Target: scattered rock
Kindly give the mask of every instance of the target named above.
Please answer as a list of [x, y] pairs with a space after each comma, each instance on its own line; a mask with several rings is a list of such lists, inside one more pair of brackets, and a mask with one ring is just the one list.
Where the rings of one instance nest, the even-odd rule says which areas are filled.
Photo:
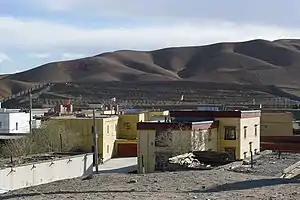
[[193, 169], [211, 169], [211, 167], [210, 165], [206, 165], [202, 163], [200, 163], [200, 161], [196, 159], [194, 154], [192, 153], [188, 153], [180, 155], [170, 158], [169, 159], [169, 164], [177, 165], [183, 167]]
[[133, 183], [137, 183], [138, 181], [135, 179], [131, 179], [133, 180], [128, 181], [128, 183], [133, 184]]

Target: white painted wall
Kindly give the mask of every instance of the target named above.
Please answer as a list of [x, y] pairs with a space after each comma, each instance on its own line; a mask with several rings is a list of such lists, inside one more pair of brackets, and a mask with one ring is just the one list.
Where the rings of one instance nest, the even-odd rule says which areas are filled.
[[[249, 142], [252, 142], [252, 150], [254, 154], [254, 152], [255, 148], [258, 153], [260, 150], [260, 117], [255, 117], [251, 118], [242, 118], [241, 120], [240, 139], [240, 156], [243, 160], [244, 152], [246, 153], [246, 157], [251, 157], [250, 148]], [[246, 137], [244, 137], [244, 128], [242, 128], [246, 126], [247, 127], [246, 130]], [[257, 133], [257, 135], [255, 135], [255, 125], [257, 125], [256, 129]]]
[[19, 112], [0, 112], [0, 134], [10, 134], [8, 133], [21, 134], [28, 133], [29, 131], [29, 113]]
[[0, 190], [13, 190], [39, 185], [61, 180], [74, 178], [91, 175], [93, 172], [93, 154], [85, 154], [81, 155], [78, 155], [56, 160], [37, 163], [35, 164], [31, 164], [10, 168], [0, 169]]
[[28, 113], [19, 112], [17, 113], [9, 113], [9, 133], [29, 133], [30, 129], [29, 124], [30, 114]]

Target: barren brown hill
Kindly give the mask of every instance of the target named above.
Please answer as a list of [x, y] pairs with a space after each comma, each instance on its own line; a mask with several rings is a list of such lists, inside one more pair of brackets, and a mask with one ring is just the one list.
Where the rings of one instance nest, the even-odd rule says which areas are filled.
[[0, 80], [0, 89], [3, 90], [2, 95], [6, 96], [16, 91], [16, 88], [25, 88], [36, 83], [60, 83], [71, 82], [75, 83], [90, 82], [129, 82], [151, 81], [153, 82], [168, 81], [215, 82], [222, 83], [257, 85], [274, 85], [280, 87], [300, 88], [300, 79], [297, 77], [300, 72], [300, 40], [279, 40], [275, 41], [257, 40], [235, 43], [219, 43], [205, 46], [179, 47], [169, 48], [152, 51], [131, 51], [127, 50], [105, 53], [90, 57], [75, 60], [51, 63], [40, 66], [31, 70], [7, 76]]

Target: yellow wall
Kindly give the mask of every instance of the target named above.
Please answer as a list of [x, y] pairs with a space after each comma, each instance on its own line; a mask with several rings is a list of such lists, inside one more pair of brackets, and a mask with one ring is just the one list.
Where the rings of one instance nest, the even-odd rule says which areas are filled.
[[103, 119], [103, 131], [102, 129], [103, 137], [103, 143], [102, 147], [103, 159], [104, 161], [108, 160], [114, 156], [116, 152], [115, 151], [115, 142], [117, 138], [117, 131], [118, 117], [116, 116], [112, 117]]
[[[260, 117], [257, 117], [253, 118], [245, 118], [241, 119], [241, 125], [240, 136], [241, 134], [240, 141], [240, 155], [239, 159], [244, 159], [244, 152], [246, 152], [246, 157], [250, 157], [251, 155], [250, 151], [250, 147], [249, 143], [252, 142], [252, 150], [254, 154], [255, 150], [255, 148], [258, 153], [260, 150]], [[246, 130], [246, 137], [244, 137], [244, 129], [245, 125], [247, 127]], [[257, 125], [256, 131], [257, 129], [257, 135], [255, 135], [255, 125]]]
[[145, 121], [152, 121], [153, 116], [154, 117], [161, 116], [167, 116], [169, 112], [167, 111], [149, 111], [144, 113], [145, 115]]
[[292, 113], [286, 112], [269, 112], [263, 111], [261, 114], [261, 136], [293, 136], [293, 118]]
[[154, 152], [155, 148], [155, 131], [153, 130], [139, 130], [138, 133], [137, 153], [138, 157], [138, 173], [150, 173], [155, 171], [155, 156]]
[[118, 127], [117, 139], [136, 139], [137, 137], [137, 123], [142, 121], [143, 122], [145, 121], [144, 117], [144, 113], [141, 113], [137, 114], [124, 114], [119, 116]]
[[[252, 142], [252, 149], [254, 154], [254, 148], [255, 150], [256, 148], [259, 153], [260, 147], [260, 117], [255, 117], [253, 118], [219, 118], [219, 131], [218, 133], [219, 147], [218, 151], [224, 151], [226, 147], [227, 148], [235, 148], [235, 155], [237, 160], [244, 159], [244, 152], [246, 152], [246, 157], [250, 157], [250, 147], [249, 142]], [[235, 126], [236, 128], [236, 140], [225, 140], [225, 127], [227, 126]], [[246, 131], [246, 139], [244, 136], [244, 127], [247, 126]], [[255, 125], [258, 125], [256, 131], [257, 129], [257, 136], [255, 136]]]
[[[249, 142], [252, 142], [252, 148], [253, 154], [255, 149], [259, 152], [260, 148], [260, 117], [255, 117], [253, 118], [218, 118], [219, 123], [219, 127], [211, 129], [211, 133], [209, 137], [209, 130], [181, 131], [172, 131], [172, 147], [155, 147], [155, 130], [139, 130], [138, 135], [138, 169], [139, 173], [145, 172], [146, 173], [150, 173], [155, 171], [155, 164], [156, 162], [155, 153], [159, 152], [168, 153], [174, 156], [180, 154], [195, 150], [200, 150], [205, 151], [209, 150], [221, 152], [225, 151], [225, 148], [235, 148], [235, 156], [237, 160], [244, 159], [244, 156], [249, 157], [250, 155], [250, 147]], [[236, 140], [225, 140], [225, 126], [236, 126]], [[244, 127], [247, 126], [246, 133], [246, 137], [244, 137]], [[257, 125], [256, 132], [257, 130], [257, 135], [255, 135], [255, 125]], [[142, 161], [143, 159], [144, 168], [142, 166]], [[247, 155], [243, 155], [245, 151]]]
[[[79, 144], [75, 144], [81, 149], [88, 152], [92, 152], [93, 141], [93, 137], [92, 130], [93, 120], [90, 118], [52, 118], [52, 120], [72, 131], [74, 131], [74, 135], [79, 138], [75, 138], [74, 141]], [[116, 139], [116, 130], [118, 119], [117, 115], [116, 117], [106, 118], [96, 118], [96, 124], [98, 136], [98, 150], [99, 154], [103, 156], [104, 161], [110, 159], [113, 155], [114, 143]], [[107, 132], [107, 127], [109, 127], [109, 132]]]
[[173, 156], [191, 151], [198, 150], [216, 150], [217, 138], [217, 129], [212, 129], [211, 134], [212, 136], [210, 141], [208, 135], [208, 130], [194, 131], [196, 132], [190, 130], [186, 131], [172, 131], [172, 143], [171, 147], [155, 147], [155, 135], [156, 131], [152, 130], [138, 130], [138, 141], [137, 145], [138, 149], [137, 156], [138, 154], [138, 173], [150, 173], [155, 171], [155, 167], [156, 161], [155, 153], [167, 153]]
[[[215, 119], [219, 121], [218, 136], [218, 151], [220, 152], [225, 151], [225, 148], [235, 148], [236, 154], [235, 153], [236, 158], [238, 158], [240, 154], [240, 146], [239, 141], [240, 135], [239, 137], [240, 129], [240, 119], [238, 118], [216, 118], [218, 119]], [[225, 127], [227, 126], [235, 126], [236, 128], [236, 134], [237, 139], [235, 140], [225, 140]]]

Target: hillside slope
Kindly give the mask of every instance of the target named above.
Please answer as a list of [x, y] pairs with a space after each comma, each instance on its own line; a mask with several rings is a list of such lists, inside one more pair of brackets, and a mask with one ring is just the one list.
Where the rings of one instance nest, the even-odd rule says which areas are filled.
[[27, 71], [7, 76], [0, 80], [0, 90], [4, 90], [4, 86], [6, 92], [0, 94], [0, 95], [5, 96], [10, 93], [6, 91], [13, 89], [3, 83], [11, 82], [24, 83], [26, 87], [32, 84], [38, 83], [93, 82], [102, 82], [129, 81], [133, 82], [148, 81], [178, 81], [209, 82], [264, 85], [273, 85], [281, 87], [300, 87], [300, 79], [297, 77], [300, 72], [300, 40], [287, 40], [268, 41], [264, 40], [255, 40], [237, 43], [220, 43], [204, 46], [182, 47], [178, 47], [163, 49], [152, 51], [133, 51], [125, 50], [100, 54], [95, 56], [74, 60], [68, 61], [49, 63]]

